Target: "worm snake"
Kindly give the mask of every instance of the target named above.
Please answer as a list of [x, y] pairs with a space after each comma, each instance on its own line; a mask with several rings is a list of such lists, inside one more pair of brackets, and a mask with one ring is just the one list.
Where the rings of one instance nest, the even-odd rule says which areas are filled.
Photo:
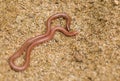
[[[25, 42], [21, 47], [21, 48], [14, 53], [9, 59], [9, 64], [12, 69], [16, 71], [22, 71], [24, 70], [29, 66], [30, 62], [30, 55], [33, 48], [37, 45], [50, 40], [53, 38], [56, 31], [59, 31], [67, 36], [73, 36], [77, 34], [79, 32], [73, 31], [71, 33], [70, 29], [70, 25], [71, 21], [70, 15], [69, 17], [66, 13], [59, 13], [55, 14], [49, 17], [47, 21], [46, 20], [46, 24], [47, 30], [45, 34], [36, 36], [31, 38], [26, 41]], [[51, 24], [52, 20], [59, 18], [59, 17], [63, 17], [66, 21], [66, 23], [65, 28], [58, 26], [53, 27], [55, 28], [51, 28]], [[21, 66], [16, 66], [14, 62], [16, 58], [17, 58], [21, 55], [23, 54], [24, 51], [26, 53], [25, 60], [24, 64]]]

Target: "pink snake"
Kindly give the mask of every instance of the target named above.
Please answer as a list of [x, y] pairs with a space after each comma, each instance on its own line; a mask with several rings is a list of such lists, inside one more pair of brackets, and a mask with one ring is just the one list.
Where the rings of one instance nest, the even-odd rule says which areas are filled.
[[[67, 36], [73, 36], [77, 34], [78, 32], [75, 31], [73, 32], [70, 31], [70, 26], [71, 20], [70, 16], [69, 16], [65, 13], [58, 13], [56, 14], [55, 14], [49, 17], [46, 23], [47, 30], [45, 34], [36, 36], [29, 39], [22, 45], [20, 49], [15, 52], [9, 59], [9, 63], [11, 68], [16, 71], [22, 71], [24, 70], [29, 66], [30, 62], [30, 55], [33, 48], [37, 45], [50, 40], [53, 38], [56, 31], [60, 31], [61, 32]], [[55, 18], [60, 18], [58, 17], [62, 17], [66, 20], [66, 24], [65, 28], [58, 26], [57, 26], [53, 28], [51, 28], [51, 24], [52, 20], [57, 19]], [[26, 56], [24, 64], [21, 66], [16, 66], [14, 62], [16, 58], [20, 57], [23, 53], [24, 51], [26, 54]]]

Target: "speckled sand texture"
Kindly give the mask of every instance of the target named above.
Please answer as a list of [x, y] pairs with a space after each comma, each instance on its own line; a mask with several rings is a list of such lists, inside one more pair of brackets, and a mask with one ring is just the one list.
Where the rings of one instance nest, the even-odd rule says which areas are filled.
[[[0, 81], [120, 81], [120, 0], [0, 0]], [[72, 20], [71, 26], [71, 30], [76, 30], [80, 33], [74, 37], [67, 37], [61, 33], [57, 32], [52, 40], [48, 42], [41, 44], [33, 49], [31, 56], [30, 66], [24, 71], [22, 72], [16, 72], [9, 67], [8, 61], [9, 57], [18, 49], [19, 49], [24, 42], [29, 38], [33, 37], [37, 35], [44, 34], [46, 30], [45, 23], [48, 17], [59, 12], [66, 12], [71, 16]], [[58, 25], [65, 26], [65, 21], [61, 18], [53, 21], [53, 26]], [[18, 65], [23, 64], [25, 55], [23, 55], [14, 62]]]

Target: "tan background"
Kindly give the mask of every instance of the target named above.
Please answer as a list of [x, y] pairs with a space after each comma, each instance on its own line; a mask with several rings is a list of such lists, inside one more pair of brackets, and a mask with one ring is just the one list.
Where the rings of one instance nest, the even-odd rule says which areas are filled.
[[[0, 81], [120, 81], [120, 0], [0, 0]], [[71, 29], [76, 30], [80, 33], [74, 37], [68, 37], [58, 32], [55, 34], [54, 39], [38, 46], [32, 51], [30, 65], [25, 71], [21, 72], [16, 72], [9, 67], [8, 60], [11, 55], [23, 44], [25, 40], [32, 37], [37, 35], [44, 34], [45, 30], [45, 22], [49, 16], [59, 12], [65, 12], [69, 14], [72, 18]], [[60, 25], [64, 26], [64, 20], [60, 18], [56, 20], [53, 25], [61, 24]], [[22, 64], [23, 60], [23, 56], [16, 60], [16, 64]]]

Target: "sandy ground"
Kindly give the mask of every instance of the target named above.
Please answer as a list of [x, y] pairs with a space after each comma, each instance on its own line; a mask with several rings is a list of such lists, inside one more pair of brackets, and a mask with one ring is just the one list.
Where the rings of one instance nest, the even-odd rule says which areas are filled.
[[[120, 81], [120, 0], [0, 0], [0, 81]], [[30, 66], [24, 71], [22, 72], [16, 72], [9, 67], [8, 61], [9, 57], [28, 39], [37, 35], [44, 34], [46, 30], [45, 21], [52, 15], [59, 12], [66, 12], [71, 16], [72, 20], [71, 26], [71, 30], [76, 30], [80, 33], [74, 37], [67, 37], [61, 33], [57, 32], [52, 40], [48, 42], [41, 44], [33, 49], [31, 56]], [[63, 26], [65, 25], [64, 20], [61, 18], [54, 21], [53, 24], [54, 26], [59, 24]], [[25, 54], [16, 60], [16, 64], [22, 64], [24, 61]]]

